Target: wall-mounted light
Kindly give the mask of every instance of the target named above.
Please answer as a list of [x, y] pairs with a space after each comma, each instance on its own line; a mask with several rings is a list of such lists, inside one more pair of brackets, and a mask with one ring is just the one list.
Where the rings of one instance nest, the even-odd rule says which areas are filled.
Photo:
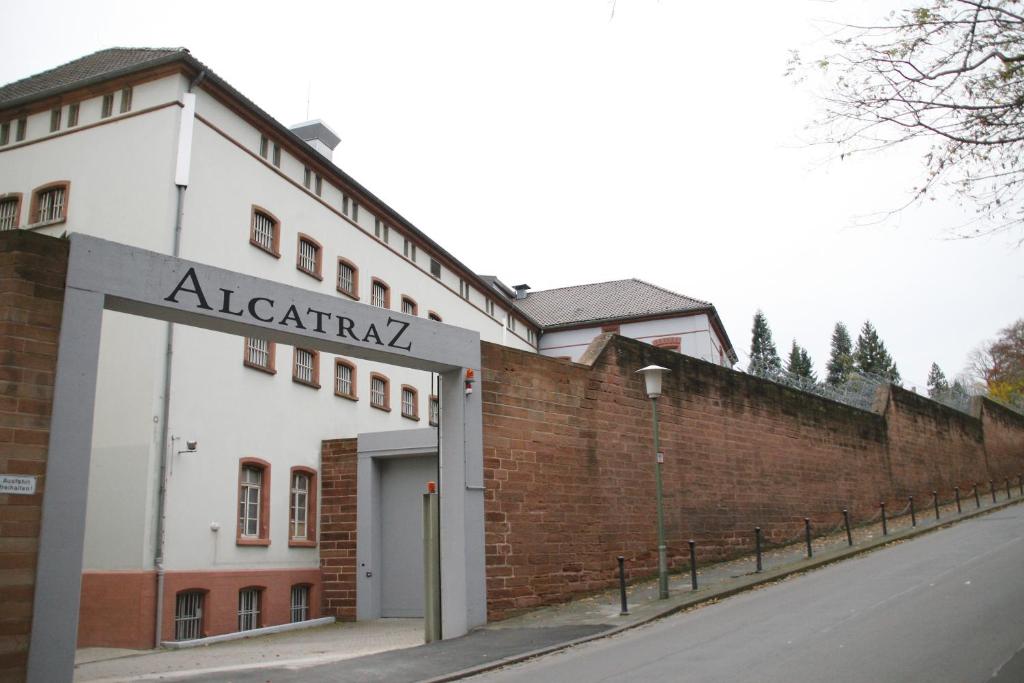
[[471, 395], [473, 390], [472, 386], [475, 381], [475, 374], [473, 368], [468, 368], [470, 369], [466, 369], [465, 376], [465, 393], [467, 396]]
[[[185, 442], [186, 448], [182, 450], [177, 450], [175, 454], [189, 453], [193, 453], [197, 451], [198, 445], [198, 440], [186, 440]], [[181, 437], [171, 436], [172, 442], [177, 441]]]

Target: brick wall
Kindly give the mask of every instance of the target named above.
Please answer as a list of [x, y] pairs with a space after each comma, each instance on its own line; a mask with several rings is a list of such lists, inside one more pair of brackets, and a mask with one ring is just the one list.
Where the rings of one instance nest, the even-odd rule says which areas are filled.
[[819, 528], [833, 527], [842, 519], [838, 510], [848, 506], [855, 521], [873, 517], [881, 500], [900, 510], [911, 493], [926, 505], [934, 488], [951, 497], [953, 487], [1013, 476], [1024, 470], [1024, 418], [984, 400], [974, 418], [898, 388], [885, 389], [877, 399], [878, 412], [867, 412], [796, 392], [773, 383], [621, 337], [611, 337], [590, 368], [484, 343], [483, 372], [486, 540], [489, 619], [499, 619], [524, 608], [556, 602], [613, 584], [616, 555], [625, 555], [633, 576], [656, 573], [656, 545], [651, 407], [635, 370], [653, 363], [670, 368], [659, 407], [669, 564], [677, 568], [687, 564], [687, 539], [696, 539], [703, 561], [750, 551], [754, 526], [760, 525], [769, 539], [782, 540], [799, 535], [805, 515]]
[[357, 439], [326, 440], [322, 444], [321, 464], [320, 549], [321, 576], [323, 588], [321, 608], [324, 616], [333, 616], [341, 620], [356, 620], [356, 511]]
[[0, 606], [0, 680], [22, 680], [25, 676], [30, 628], [40, 519], [59, 331], [68, 253], [67, 242], [20, 231], [0, 233], [0, 473], [39, 476], [36, 495], [0, 495]]

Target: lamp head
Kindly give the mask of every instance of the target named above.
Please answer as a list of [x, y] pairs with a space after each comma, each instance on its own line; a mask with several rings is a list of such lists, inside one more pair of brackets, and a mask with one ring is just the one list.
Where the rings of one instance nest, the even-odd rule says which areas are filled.
[[661, 396], [662, 390], [662, 382], [663, 374], [670, 371], [670, 369], [655, 365], [651, 365], [640, 369], [635, 373], [642, 374], [644, 378], [646, 392], [649, 398], [655, 399]]

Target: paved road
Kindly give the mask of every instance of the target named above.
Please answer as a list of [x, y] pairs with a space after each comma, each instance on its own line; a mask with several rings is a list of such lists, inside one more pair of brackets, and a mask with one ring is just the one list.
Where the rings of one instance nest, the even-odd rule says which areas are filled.
[[1014, 683], [1024, 682], [1024, 506], [1015, 506], [919, 538], [615, 636], [481, 676], [478, 681], [573, 681], [672, 681], [786, 683], [813, 681], [847, 682]]

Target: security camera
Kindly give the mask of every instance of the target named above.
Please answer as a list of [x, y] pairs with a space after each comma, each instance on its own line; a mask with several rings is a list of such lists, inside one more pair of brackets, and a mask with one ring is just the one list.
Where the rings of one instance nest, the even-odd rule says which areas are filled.
[[194, 440], [186, 440], [187, 451], [195, 451], [198, 445], [198, 441]]

